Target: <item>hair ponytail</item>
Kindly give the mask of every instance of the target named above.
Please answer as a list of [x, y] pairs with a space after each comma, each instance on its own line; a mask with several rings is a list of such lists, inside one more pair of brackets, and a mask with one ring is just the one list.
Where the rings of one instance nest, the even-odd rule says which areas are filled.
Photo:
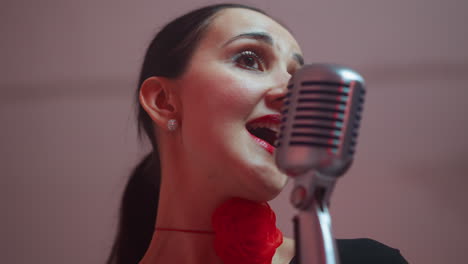
[[150, 244], [154, 228], [158, 204], [160, 177], [160, 170], [159, 157], [154, 153], [150, 153], [137, 165], [133, 171], [124, 191], [121, 203], [120, 214], [120, 219], [116, 241], [113, 246], [110, 256], [106, 264], [123, 264], [138, 263]]

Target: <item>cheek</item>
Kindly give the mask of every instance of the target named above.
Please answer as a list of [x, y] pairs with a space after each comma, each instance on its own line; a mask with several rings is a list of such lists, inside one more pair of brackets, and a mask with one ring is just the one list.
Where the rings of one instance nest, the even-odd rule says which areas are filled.
[[195, 80], [190, 87], [184, 87], [183, 106], [184, 118], [197, 118], [201, 119], [208, 118], [212, 121], [218, 122], [235, 121], [244, 121], [250, 114], [255, 106], [261, 98], [258, 83], [228, 75], [218, 75], [211, 78]]
[[221, 157], [232, 151], [237, 151], [232, 146], [233, 142], [241, 142], [242, 132], [245, 128], [245, 124], [261, 97], [261, 92], [258, 83], [248, 79], [243, 79], [232, 75], [226, 74], [214, 74], [209, 78], [190, 78], [193, 80], [189, 85], [183, 86], [182, 98], [183, 116], [182, 115], [183, 136], [184, 144], [188, 151], [191, 149], [197, 149], [197, 159], [207, 159]]

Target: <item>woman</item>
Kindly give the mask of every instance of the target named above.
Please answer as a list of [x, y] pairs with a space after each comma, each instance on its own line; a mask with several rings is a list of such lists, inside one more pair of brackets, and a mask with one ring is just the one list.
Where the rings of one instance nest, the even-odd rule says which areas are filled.
[[[289, 31], [258, 9], [236, 4], [220, 4], [195, 10], [175, 20], [162, 29], [149, 46], [140, 77], [137, 99], [139, 103], [138, 122], [151, 141], [154, 150], [135, 169], [124, 193], [118, 236], [108, 263], [142, 264], [161, 263], [266, 263], [283, 264], [290, 263], [294, 256], [294, 242], [290, 239], [284, 238], [274, 225], [274, 215], [266, 203], [278, 195], [288, 180], [275, 166], [273, 142], [279, 125], [279, 113], [286, 86], [290, 77], [303, 63], [300, 47]], [[363, 243], [391, 255], [398, 252], [369, 240]], [[343, 262], [343, 253], [362, 243], [354, 240], [347, 247], [338, 242]], [[235, 232], [230, 232], [229, 222], [239, 215], [243, 226], [235, 226]], [[245, 237], [249, 239], [259, 237], [258, 241], [242, 241]], [[257, 221], [254, 215], [261, 215], [262, 221]]]

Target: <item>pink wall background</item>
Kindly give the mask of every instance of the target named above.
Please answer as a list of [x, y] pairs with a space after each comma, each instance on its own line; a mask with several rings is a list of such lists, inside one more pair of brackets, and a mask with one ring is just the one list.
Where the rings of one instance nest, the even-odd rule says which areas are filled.
[[[146, 149], [137, 142], [132, 96], [144, 51], [153, 34], [168, 20], [194, 7], [220, 1], [144, 1], [94, 1], [25, 0], [2, 2], [0, 13], [0, 195], [1, 213], [0, 234], [0, 263], [104, 263], [115, 232], [118, 203], [128, 173]], [[341, 238], [370, 237], [400, 249], [410, 263], [461, 263], [468, 248], [464, 239], [468, 236], [466, 194], [468, 163], [468, 111], [465, 102], [468, 98], [468, 33], [466, 29], [468, 2], [460, 0], [407, 0], [377, 1], [373, 0], [295, 1], [238, 1], [254, 4], [278, 18], [291, 28], [304, 49], [307, 62], [337, 62], [354, 67], [366, 76], [369, 90], [356, 160], [352, 168], [339, 182], [332, 201], [333, 222], [336, 236]], [[294, 213], [288, 202], [289, 185], [281, 196], [271, 203], [278, 212], [279, 224], [287, 235], [292, 235], [291, 220]]]

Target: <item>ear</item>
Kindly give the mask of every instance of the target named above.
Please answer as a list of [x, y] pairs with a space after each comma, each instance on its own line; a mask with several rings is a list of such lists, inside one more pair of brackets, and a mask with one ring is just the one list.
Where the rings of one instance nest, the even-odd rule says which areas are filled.
[[139, 99], [140, 103], [145, 110], [156, 125], [165, 130], [168, 130], [167, 126], [168, 120], [173, 119], [178, 120], [179, 106], [174, 87], [172, 85], [172, 81], [163, 77], [150, 77], [144, 81], [140, 88]]

